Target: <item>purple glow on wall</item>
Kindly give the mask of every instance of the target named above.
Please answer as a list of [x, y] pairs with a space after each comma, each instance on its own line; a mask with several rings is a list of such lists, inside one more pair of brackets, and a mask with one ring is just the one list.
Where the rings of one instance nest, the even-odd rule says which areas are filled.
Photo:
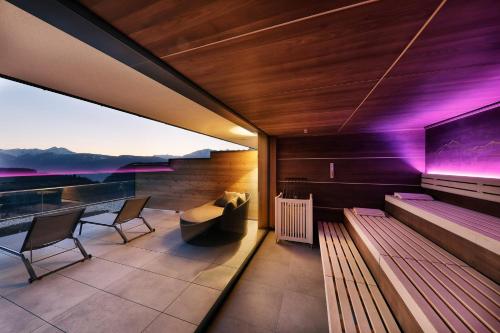
[[492, 178], [500, 179], [500, 107], [493, 109], [448, 123], [427, 129], [426, 134], [426, 172], [432, 174], [454, 175], [475, 177]]
[[59, 170], [46, 171], [42, 172], [30, 171], [22, 171], [4, 172], [0, 172], [0, 178], [13, 177], [22, 177], [45, 176], [52, 176], [75, 175], [105, 174], [140, 173], [163, 172], [171, 172], [175, 170], [169, 167], [168, 167], [131, 167], [127, 168], [113, 170], [73, 170], [69, 171]]
[[397, 156], [403, 158], [408, 165], [420, 172], [425, 172], [425, 130], [413, 130], [411, 131], [397, 131], [385, 132], [384, 134], [388, 143], [397, 154]]

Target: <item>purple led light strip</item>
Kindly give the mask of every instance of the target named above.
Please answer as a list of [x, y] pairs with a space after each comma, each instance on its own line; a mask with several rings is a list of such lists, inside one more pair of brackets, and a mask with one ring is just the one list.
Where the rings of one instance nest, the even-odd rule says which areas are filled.
[[83, 170], [67, 171], [59, 170], [38, 172], [34, 171], [22, 171], [4, 172], [0, 172], [0, 178], [11, 177], [17, 177], [40, 176], [52, 176], [75, 175], [104, 174], [111, 174], [136, 173], [159, 172], [171, 172], [175, 170], [168, 167], [154, 167], [146, 168], [142, 168], [129, 168], [113, 170]]

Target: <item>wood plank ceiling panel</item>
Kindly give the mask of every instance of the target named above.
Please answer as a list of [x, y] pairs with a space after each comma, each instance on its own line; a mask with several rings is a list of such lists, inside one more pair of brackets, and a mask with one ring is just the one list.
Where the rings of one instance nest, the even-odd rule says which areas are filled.
[[448, 1], [393, 70], [381, 83], [344, 128], [342, 132], [381, 131], [408, 128], [419, 128], [500, 101], [500, 18], [500, 2], [496, 0], [479, 0], [475, 1], [456, 0]]
[[[128, 1], [124, 4], [110, 0], [83, 0], [83, 4], [162, 59], [269, 134], [281, 136], [300, 135], [306, 127], [310, 134], [335, 133], [397, 57], [439, 4], [440, 0], [411, 0], [402, 2], [396, 0], [368, 1], [358, 6], [351, 6], [355, 1], [253, 1], [239, 2], [223, 1], [197, 1], [187, 2], [159, 1]], [[339, 10], [308, 18], [304, 17], [335, 9]]]
[[230, 0], [132, 0], [123, 1], [115, 0], [79, 0], [82, 4], [137, 42], [160, 57], [180, 52], [244, 34], [271, 26], [287, 22], [337, 8], [347, 6], [361, 2], [361, 0], [272, 0], [242, 0], [238, 1]]
[[[391, 64], [435, 8], [437, 1], [393, 1], [389, 0], [365, 5], [296, 23], [189, 52], [164, 58], [169, 63], [269, 134], [281, 136], [302, 134], [305, 127], [310, 134], [333, 133], [344, 121], [348, 113], [356, 107], [377, 80]], [[345, 105], [339, 107], [334, 105], [340, 95]], [[252, 107], [247, 107], [249, 99], [255, 101]], [[281, 102], [272, 101], [281, 95]], [[305, 97], [302, 91], [308, 91]]]

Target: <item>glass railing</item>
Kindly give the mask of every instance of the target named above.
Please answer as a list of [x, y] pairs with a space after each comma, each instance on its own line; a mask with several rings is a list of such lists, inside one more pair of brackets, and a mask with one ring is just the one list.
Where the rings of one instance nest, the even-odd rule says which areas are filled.
[[119, 210], [124, 200], [135, 196], [135, 180], [124, 181], [57, 187], [25, 190], [5, 191], [0, 193], [0, 234], [2, 228], [21, 223], [29, 222], [36, 215], [51, 213], [73, 208], [86, 207], [85, 214], [92, 214], [103, 212]]

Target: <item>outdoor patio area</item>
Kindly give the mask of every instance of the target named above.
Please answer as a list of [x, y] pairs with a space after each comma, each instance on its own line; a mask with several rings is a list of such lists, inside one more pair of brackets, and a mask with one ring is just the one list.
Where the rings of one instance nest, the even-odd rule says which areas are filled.
[[[84, 225], [83, 234], [79, 238], [92, 258], [29, 284], [27, 271], [19, 258], [1, 253], [0, 261], [0, 332], [56, 332], [60, 331], [83, 332], [110, 331], [117, 332], [192, 332], [196, 330], [230, 283], [264, 234], [265, 230], [258, 230], [256, 221], [249, 221], [248, 233], [242, 240], [214, 246], [194, 246], [182, 241], [179, 225], [179, 214], [172, 211], [146, 209], [143, 215], [157, 231], [131, 241], [124, 245], [119, 235], [112, 228]], [[64, 265], [81, 257], [77, 249], [34, 263], [35, 270], [40, 274]], [[33, 261], [50, 256], [57, 252], [74, 246], [69, 240], [33, 253]], [[20, 248], [25, 235], [17, 234], [0, 238], [0, 244], [12, 248]], [[135, 225], [131, 221], [125, 231], [130, 238], [146, 230], [144, 225]]]

